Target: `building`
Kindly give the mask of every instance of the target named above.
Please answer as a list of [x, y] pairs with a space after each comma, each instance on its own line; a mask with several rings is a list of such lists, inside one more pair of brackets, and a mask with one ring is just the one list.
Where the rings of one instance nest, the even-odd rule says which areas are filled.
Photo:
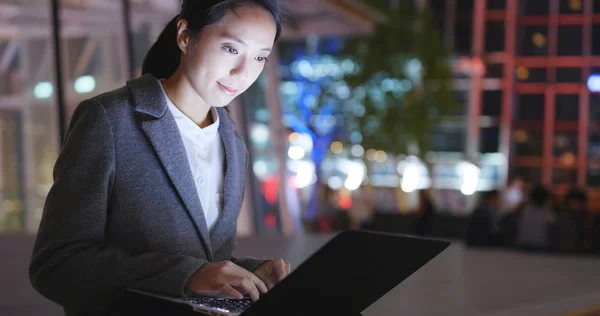
[[[454, 130], [465, 141], [464, 152], [468, 155], [498, 153], [507, 158], [500, 169], [503, 184], [510, 176], [520, 176], [530, 183], [540, 183], [551, 188], [560, 195], [572, 184], [587, 189], [591, 197], [590, 208], [599, 209], [598, 188], [600, 172], [598, 161], [598, 111], [600, 100], [594, 75], [600, 70], [600, 40], [595, 36], [600, 30], [600, 0], [430, 0], [426, 3], [436, 12], [437, 22], [442, 30], [445, 41], [452, 46], [457, 55], [457, 70], [456, 89], [464, 92], [467, 118], [465, 125]], [[479, 73], [472, 69], [485, 69]]]

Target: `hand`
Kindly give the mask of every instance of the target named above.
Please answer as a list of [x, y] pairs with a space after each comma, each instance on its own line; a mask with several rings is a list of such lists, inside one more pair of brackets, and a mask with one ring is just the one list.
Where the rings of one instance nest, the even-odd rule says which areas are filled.
[[222, 261], [207, 263], [195, 272], [188, 280], [185, 286], [186, 289], [200, 295], [213, 296], [224, 293], [238, 299], [242, 299], [244, 294], [249, 294], [253, 301], [258, 301], [260, 293], [267, 293], [267, 288], [263, 282], [256, 275], [237, 265], [230, 261]]
[[291, 269], [291, 265], [280, 258], [280, 259], [271, 260], [261, 265], [254, 273], [265, 284], [269, 290], [273, 288], [276, 284], [282, 280], [288, 275], [290, 274]]

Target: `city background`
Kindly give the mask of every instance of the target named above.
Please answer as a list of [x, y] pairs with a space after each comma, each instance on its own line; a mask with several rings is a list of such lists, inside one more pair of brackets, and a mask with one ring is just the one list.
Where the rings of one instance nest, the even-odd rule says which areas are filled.
[[[519, 247], [519, 216], [531, 205], [530, 194], [544, 190], [549, 194], [543, 205], [553, 217], [548, 243], [553, 252], [600, 254], [600, 0], [281, 0], [281, 5], [287, 15], [282, 35], [263, 74], [252, 87], [229, 106], [239, 131], [249, 147], [250, 161], [243, 208], [238, 223], [238, 237], [274, 240], [333, 233], [347, 229], [365, 229], [449, 239], [468, 246]], [[17, 239], [28, 246], [37, 231], [47, 194], [53, 182], [52, 172], [70, 116], [80, 101], [123, 86], [128, 79], [139, 76], [145, 54], [170, 19], [179, 12], [180, 0], [0, 0], [0, 235], [5, 251]], [[557, 263], [557, 271], [567, 271], [587, 260], [571, 264]], [[482, 229], [481, 218], [491, 218], [491, 227]], [[592, 306], [578, 301], [576, 309]]]

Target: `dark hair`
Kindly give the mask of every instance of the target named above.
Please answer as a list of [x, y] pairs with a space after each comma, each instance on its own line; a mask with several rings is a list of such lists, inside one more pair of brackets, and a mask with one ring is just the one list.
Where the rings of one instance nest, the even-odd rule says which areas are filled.
[[495, 198], [499, 198], [500, 194], [501, 193], [497, 190], [492, 190], [490, 191], [484, 192], [484, 200], [487, 202]]
[[551, 198], [551, 194], [550, 193], [547, 189], [540, 185], [536, 185], [533, 189], [530, 194], [530, 202], [537, 206], [544, 206], [545, 203]]
[[572, 201], [581, 202], [585, 203], [588, 201], [588, 197], [585, 191], [578, 189], [570, 189], [565, 196], [565, 201], [569, 202]]
[[486, 191], [481, 193], [478, 204], [479, 207], [487, 209], [489, 204], [491, 200], [495, 198], [499, 198], [500, 192], [497, 190], [494, 190], [490, 191]]
[[167, 78], [171, 76], [180, 64], [181, 52], [177, 43], [177, 22], [181, 19], [186, 19], [192, 36], [200, 34], [202, 30], [221, 21], [227, 13], [240, 7], [248, 5], [256, 6], [264, 9], [269, 12], [273, 16], [276, 26], [276, 34], [275, 41], [279, 38], [281, 31], [282, 15], [277, 0], [183, 0], [180, 14], [174, 17], [166, 26], [156, 41], [145, 56], [142, 67], [142, 74], [151, 74], [158, 78]]

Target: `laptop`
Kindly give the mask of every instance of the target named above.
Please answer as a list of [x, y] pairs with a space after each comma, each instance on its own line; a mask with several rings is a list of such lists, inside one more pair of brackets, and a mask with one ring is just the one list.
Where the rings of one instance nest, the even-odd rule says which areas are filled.
[[365, 231], [345, 231], [335, 236], [294, 270], [283, 280], [257, 301], [253, 303], [249, 298], [237, 299], [222, 297], [206, 297], [184, 298], [170, 297], [146, 292], [132, 291], [177, 303], [187, 304], [195, 311], [210, 315], [225, 316], [254, 316], [287, 315], [291, 316], [322, 315], [359, 315], [364, 310], [435, 257], [450, 245], [448, 241], [435, 240], [395, 234]]

